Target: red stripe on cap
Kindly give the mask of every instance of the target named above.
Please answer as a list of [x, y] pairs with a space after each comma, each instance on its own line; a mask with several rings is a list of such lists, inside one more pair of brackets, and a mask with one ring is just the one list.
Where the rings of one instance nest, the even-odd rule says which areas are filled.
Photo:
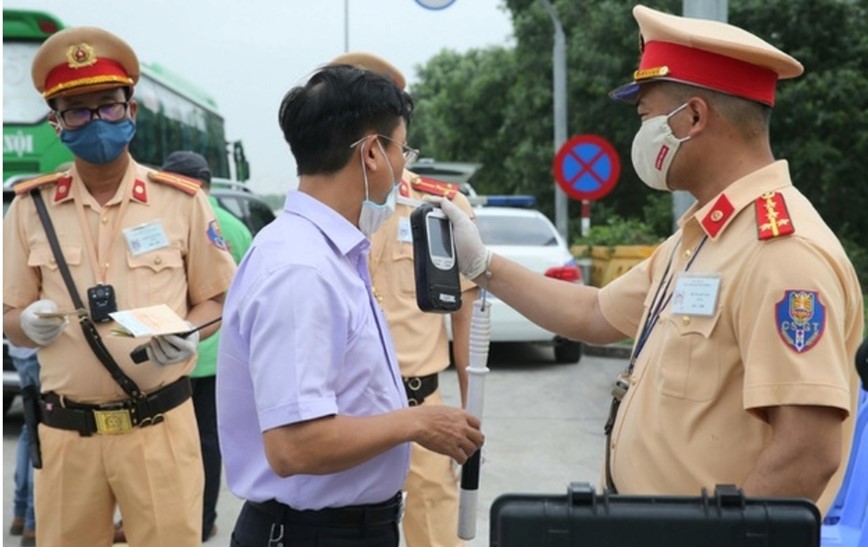
[[60, 91], [83, 86], [115, 82], [121, 85], [131, 85], [132, 81], [122, 65], [110, 59], [100, 58], [92, 65], [75, 68], [70, 67], [68, 63], [64, 62], [51, 70], [46, 77], [43, 96], [49, 97]]
[[770, 106], [774, 105], [777, 78], [777, 73], [772, 70], [719, 54], [678, 44], [659, 41], [652, 41], [645, 44], [639, 71], [664, 66], [668, 67], [666, 78], [694, 84], [763, 103]]

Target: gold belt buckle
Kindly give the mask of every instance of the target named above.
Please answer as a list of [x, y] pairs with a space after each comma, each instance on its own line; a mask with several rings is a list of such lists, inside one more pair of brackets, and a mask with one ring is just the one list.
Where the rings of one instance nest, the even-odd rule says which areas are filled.
[[121, 434], [131, 431], [133, 427], [128, 409], [121, 409], [117, 410], [93, 410], [97, 433], [106, 435]]

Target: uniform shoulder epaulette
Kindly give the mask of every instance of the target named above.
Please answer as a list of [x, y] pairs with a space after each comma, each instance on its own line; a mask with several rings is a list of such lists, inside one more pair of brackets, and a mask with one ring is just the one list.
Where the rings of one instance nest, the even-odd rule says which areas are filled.
[[420, 192], [442, 197], [452, 200], [459, 191], [458, 185], [433, 179], [416, 176], [411, 179], [411, 184], [414, 189]]
[[61, 172], [59, 173], [51, 173], [43, 175], [30, 179], [19, 182], [13, 186], [14, 193], [17, 195], [21, 195], [29, 192], [33, 189], [58, 183], [60, 181], [71, 178], [68, 172]]
[[789, 215], [783, 195], [778, 192], [768, 192], [761, 195], [755, 202], [758, 237], [761, 240], [766, 240], [794, 233], [795, 229], [792, 220]]
[[195, 195], [201, 186], [200, 182], [196, 179], [173, 173], [156, 171], [149, 171], [148, 176], [149, 180], [176, 188], [191, 196]]

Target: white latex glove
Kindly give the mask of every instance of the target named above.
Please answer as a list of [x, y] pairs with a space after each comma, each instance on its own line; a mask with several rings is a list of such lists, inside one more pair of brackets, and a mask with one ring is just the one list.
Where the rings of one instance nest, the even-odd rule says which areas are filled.
[[174, 364], [186, 361], [196, 352], [199, 341], [199, 330], [184, 338], [176, 334], [168, 335], [161, 335], [153, 337], [149, 342], [146, 350], [150, 360], [162, 366]]
[[483, 274], [487, 270], [491, 260], [491, 251], [485, 247], [474, 222], [467, 214], [449, 200], [441, 198], [426, 199], [426, 201], [437, 204], [451, 221], [453, 228], [453, 234], [457, 257], [459, 270], [465, 277], [472, 280]]
[[58, 311], [58, 306], [53, 300], [43, 299], [34, 302], [25, 308], [20, 315], [20, 324], [25, 335], [40, 346], [46, 346], [58, 338], [69, 321], [64, 317], [38, 317], [36, 312], [54, 312]]

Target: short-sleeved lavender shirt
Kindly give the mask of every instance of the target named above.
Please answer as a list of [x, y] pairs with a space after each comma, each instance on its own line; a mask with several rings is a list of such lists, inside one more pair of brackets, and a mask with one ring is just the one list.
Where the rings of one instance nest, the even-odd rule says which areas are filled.
[[232, 283], [224, 308], [217, 372], [217, 399], [220, 442], [229, 487], [234, 494], [251, 501], [277, 500], [298, 509], [316, 509], [385, 501], [401, 489], [409, 466], [409, 444], [402, 444], [352, 469], [329, 475], [299, 475], [280, 479], [266, 461], [262, 436], [266, 430], [330, 415], [368, 416], [391, 412], [407, 405], [391, 338], [384, 318], [372, 294], [367, 265], [370, 244], [354, 226], [328, 206], [297, 190], [288, 195], [283, 213], [256, 236]]

